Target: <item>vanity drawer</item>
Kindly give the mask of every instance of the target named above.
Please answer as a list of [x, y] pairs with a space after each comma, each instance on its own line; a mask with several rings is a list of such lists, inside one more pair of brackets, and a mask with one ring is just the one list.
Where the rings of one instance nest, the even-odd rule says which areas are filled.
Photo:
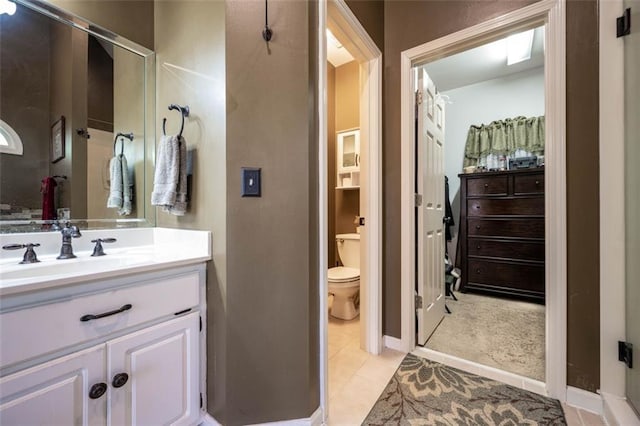
[[508, 187], [508, 176], [498, 176], [495, 177], [471, 178], [467, 179], [467, 193], [469, 196], [486, 195], [507, 195]]
[[544, 194], [544, 173], [539, 174], [525, 175], [520, 176], [518, 175], [514, 176], [514, 194], [518, 195], [525, 194]]
[[[99, 339], [110, 334], [188, 309], [199, 305], [199, 274], [194, 272], [151, 281], [143, 281], [138, 284], [89, 295], [80, 296], [65, 300], [0, 314], [0, 334], [2, 338], [0, 349], [0, 367], [4, 367], [90, 340]], [[100, 318], [81, 321], [85, 315], [96, 315], [116, 311], [126, 305], [132, 305], [129, 309]]]
[[533, 198], [496, 199], [467, 199], [467, 216], [473, 216], [500, 215], [544, 215], [544, 199], [537, 197]]

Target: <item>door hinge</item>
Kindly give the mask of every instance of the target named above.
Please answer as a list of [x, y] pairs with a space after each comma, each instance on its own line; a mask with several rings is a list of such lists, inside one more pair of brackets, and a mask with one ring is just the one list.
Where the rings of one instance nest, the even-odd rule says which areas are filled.
[[365, 226], [365, 217], [359, 217], [358, 220], [358, 225], [361, 226]]
[[200, 315], [199, 320], [199, 331], [202, 331], [202, 318]]
[[421, 105], [423, 101], [423, 97], [422, 92], [421, 90], [417, 90], [415, 96], [415, 101], [416, 105]]
[[200, 394], [200, 408], [204, 407], [203, 406], [203, 397], [201, 392]]
[[631, 30], [631, 9], [627, 7], [623, 15], [623, 16], [616, 18], [616, 33], [618, 38], [625, 36], [630, 34]]
[[619, 341], [618, 344], [618, 357], [619, 361], [624, 362], [629, 369], [633, 368], [633, 345], [627, 342]]
[[423, 300], [422, 296], [418, 295], [415, 295], [415, 309], [422, 309], [423, 307]]
[[414, 194], [414, 202], [416, 207], [422, 206], [422, 200], [423, 198], [421, 194]]

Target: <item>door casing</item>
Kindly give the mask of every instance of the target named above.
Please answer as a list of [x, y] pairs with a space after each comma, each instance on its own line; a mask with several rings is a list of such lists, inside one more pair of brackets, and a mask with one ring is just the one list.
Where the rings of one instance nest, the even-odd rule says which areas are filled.
[[543, 0], [537, 3], [402, 52], [401, 57], [401, 219], [401, 300], [402, 310], [400, 349], [411, 352], [415, 347], [414, 299], [413, 294], [415, 253], [413, 213], [414, 139], [411, 67], [469, 49], [506, 36], [511, 33], [545, 24], [545, 113], [546, 117], [545, 182], [545, 228], [546, 354], [546, 379], [544, 383], [510, 374], [478, 364], [471, 366], [484, 375], [501, 379], [510, 378], [511, 384], [551, 396], [562, 401], [566, 401], [566, 339], [567, 321], [566, 304], [567, 300], [566, 175], [566, 134], [565, 119], [566, 115], [565, 28], [565, 0]]

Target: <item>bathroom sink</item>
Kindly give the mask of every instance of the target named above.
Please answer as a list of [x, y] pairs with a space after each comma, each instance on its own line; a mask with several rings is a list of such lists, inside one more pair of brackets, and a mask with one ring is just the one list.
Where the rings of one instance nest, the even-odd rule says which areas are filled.
[[151, 260], [150, 256], [138, 255], [130, 255], [121, 254], [112, 256], [96, 257], [86, 257], [69, 260], [57, 260], [49, 259], [41, 263], [26, 265], [3, 265], [0, 274], [0, 280], [7, 280], [36, 278], [45, 276], [50, 277], [63, 275], [70, 276], [92, 272], [109, 270], [143, 263]]

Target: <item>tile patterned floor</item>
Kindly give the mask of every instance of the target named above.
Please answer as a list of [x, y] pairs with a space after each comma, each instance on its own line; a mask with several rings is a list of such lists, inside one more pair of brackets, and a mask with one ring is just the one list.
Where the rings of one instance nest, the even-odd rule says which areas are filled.
[[[360, 425], [392, 376], [404, 357], [404, 353], [386, 349], [378, 356], [371, 355], [359, 348], [359, 320], [347, 321], [341, 321], [329, 317], [328, 337], [329, 379], [328, 383], [329, 411], [328, 425], [335, 426], [351, 426]], [[595, 414], [563, 404], [568, 426], [600, 426], [605, 424], [602, 418]]]

